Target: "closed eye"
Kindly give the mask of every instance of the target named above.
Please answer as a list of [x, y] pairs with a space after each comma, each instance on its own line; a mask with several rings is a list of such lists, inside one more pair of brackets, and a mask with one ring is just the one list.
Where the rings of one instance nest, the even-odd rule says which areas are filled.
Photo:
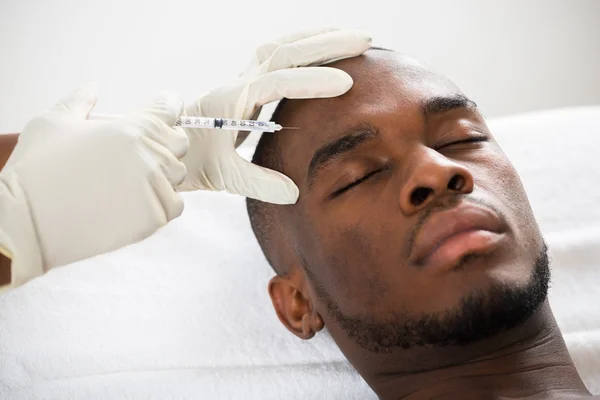
[[[333, 192], [329, 197], [334, 198], [339, 196], [349, 190], [362, 183], [366, 181], [375, 175], [387, 169], [387, 167], [384, 167], [373, 171], [356, 180], [349, 184]], [[463, 144], [470, 143], [484, 142], [489, 140], [488, 136], [481, 135], [479, 136], [473, 136], [465, 139], [452, 142], [436, 147], [435, 150], [437, 151], [451, 146]]]
[[385, 167], [373, 171], [369, 173], [347, 185], [337, 190], [330, 195], [330, 198], [334, 198], [338, 196], [360, 184], [364, 182], [375, 175], [387, 169], [387, 167]]
[[465, 139], [452, 142], [436, 147], [435, 150], [439, 150], [448, 147], [461, 144], [470, 143], [484, 142], [489, 140], [490, 139], [486, 136], [482, 135], [478, 136], [473, 136]]

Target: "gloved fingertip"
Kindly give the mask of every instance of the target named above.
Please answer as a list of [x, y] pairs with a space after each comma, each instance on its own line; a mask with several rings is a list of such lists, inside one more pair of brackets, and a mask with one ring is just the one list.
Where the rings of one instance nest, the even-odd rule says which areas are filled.
[[356, 36], [360, 38], [370, 45], [372, 42], [372, 35], [370, 32], [370, 31], [363, 29], [355, 29], [354, 31]]
[[346, 72], [341, 70], [336, 70], [338, 71], [337, 76], [339, 80], [340, 90], [344, 90], [343, 91], [342, 93], [346, 93], [352, 87], [354, 82], [353, 81], [352, 77], [347, 73]]
[[157, 101], [160, 102], [164, 102], [170, 104], [171, 104], [176, 108], [180, 108], [182, 102], [181, 98], [179, 94], [175, 92], [167, 90], [162, 90], [158, 92]]
[[95, 100], [97, 96], [97, 87], [95, 83], [90, 81], [82, 85], [78, 88], [76, 90], [77, 94], [81, 97], [89, 98], [93, 98]]
[[65, 97], [58, 103], [50, 109], [50, 113], [58, 115], [70, 115], [71, 117], [85, 119], [91, 110], [95, 105], [97, 101], [97, 90], [96, 85], [90, 82], [90, 83], [85, 84], [78, 87]]
[[164, 90], [159, 92], [157, 97], [154, 102], [155, 106], [159, 112], [162, 111], [168, 113], [163, 117], [165, 117], [164, 121], [172, 125], [174, 125], [176, 119], [180, 117], [183, 111], [184, 104], [179, 94], [175, 92]]
[[261, 200], [265, 202], [282, 205], [286, 205], [295, 204], [299, 197], [299, 190], [297, 186], [290, 180], [289, 182], [283, 182], [283, 184], [277, 186], [275, 191], [266, 196]]
[[175, 163], [171, 169], [171, 173], [169, 177], [169, 179], [171, 182], [174, 188], [175, 188], [182, 184], [184, 181], [187, 175], [187, 170], [186, 165], [181, 162], [177, 162], [179, 163]]
[[353, 86], [354, 82], [351, 76], [347, 73], [339, 69], [324, 67], [318, 67], [323, 74], [322, 78], [327, 79], [328, 91], [324, 91], [318, 96], [321, 97], [326, 96], [324, 97], [338, 96], [344, 94], [350, 90]]
[[294, 204], [298, 201], [299, 197], [299, 192], [298, 188], [294, 184], [293, 190], [290, 190], [288, 194], [282, 199], [282, 203], [280, 204]]
[[81, 97], [84, 103], [85, 103], [82, 107], [82, 112], [87, 119], [89, 113], [96, 104], [98, 97], [98, 92], [97, 87], [95, 83], [91, 81], [81, 86]]
[[187, 153], [189, 149], [190, 145], [189, 137], [188, 137], [183, 128], [179, 127], [174, 128], [175, 136], [174, 134], [175, 139], [175, 143], [172, 150], [175, 156], [179, 159], [183, 158]]

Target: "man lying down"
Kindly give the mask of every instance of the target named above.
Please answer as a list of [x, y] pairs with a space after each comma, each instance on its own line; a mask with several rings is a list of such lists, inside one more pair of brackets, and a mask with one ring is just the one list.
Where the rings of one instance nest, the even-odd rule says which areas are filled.
[[247, 199], [248, 212], [257, 240], [277, 275], [269, 282], [269, 292], [279, 319], [294, 335], [308, 340], [325, 327], [346, 356], [381, 399], [567, 399], [591, 396], [577, 373], [547, 301], [550, 274], [547, 250], [517, 173], [493, 138], [476, 106], [451, 81], [392, 51], [371, 48], [364, 55], [330, 64], [349, 73], [355, 82], [351, 90], [340, 98], [281, 101], [272, 118], [284, 126], [301, 127], [296, 131], [262, 135], [252, 162], [285, 173], [299, 186], [300, 196], [296, 205], [275, 205]]

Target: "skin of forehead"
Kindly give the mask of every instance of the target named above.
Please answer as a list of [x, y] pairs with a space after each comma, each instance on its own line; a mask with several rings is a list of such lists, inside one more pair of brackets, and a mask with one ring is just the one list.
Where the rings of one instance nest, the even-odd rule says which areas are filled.
[[[283, 172], [295, 181], [302, 191], [308, 166], [315, 150], [343, 133], [344, 129], [380, 116], [385, 117], [401, 112], [404, 106], [413, 107], [425, 98], [462, 93], [452, 82], [428, 69], [415, 60], [391, 51], [369, 50], [364, 55], [332, 63], [326, 66], [340, 69], [346, 72], [353, 78], [354, 84], [348, 92], [341, 96], [324, 99], [288, 100], [285, 106], [279, 122], [284, 126], [298, 127], [298, 130], [282, 131], [278, 133], [283, 162]], [[405, 122], [411, 123], [408, 117]]]

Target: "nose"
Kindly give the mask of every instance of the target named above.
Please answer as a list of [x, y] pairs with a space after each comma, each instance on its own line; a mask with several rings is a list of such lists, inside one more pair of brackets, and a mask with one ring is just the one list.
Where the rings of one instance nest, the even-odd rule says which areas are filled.
[[408, 216], [413, 214], [426, 207], [430, 203], [441, 196], [467, 194], [473, 192], [474, 181], [473, 177], [469, 170], [462, 165], [455, 162], [432, 149], [426, 148], [423, 152], [419, 151], [420, 154], [415, 154], [415, 159], [409, 172], [409, 178], [403, 186], [400, 195], [400, 206], [403, 213]]

